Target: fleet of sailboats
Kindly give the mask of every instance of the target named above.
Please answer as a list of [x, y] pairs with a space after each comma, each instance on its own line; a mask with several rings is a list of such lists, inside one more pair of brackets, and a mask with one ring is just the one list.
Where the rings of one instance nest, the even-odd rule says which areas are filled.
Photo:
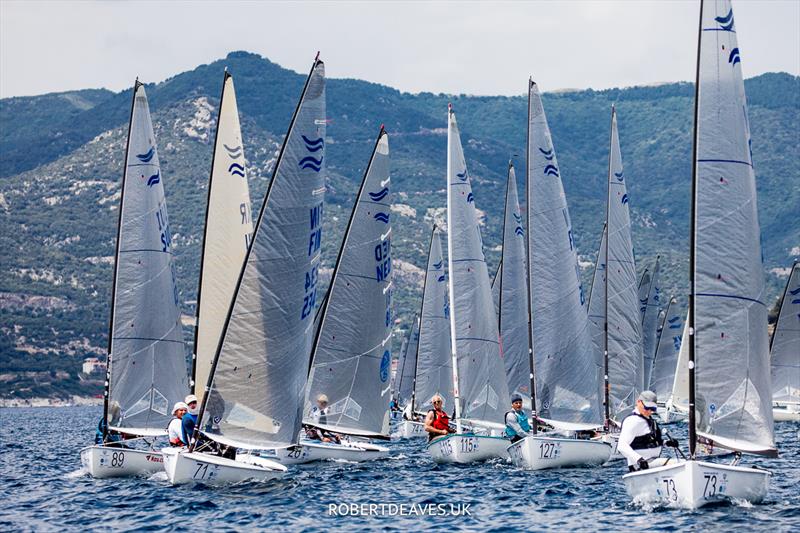
[[[263, 481], [285, 476], [290, 465], [330, 459], [360, 462], [388, 457], [390, 448], [370, 441], [390, 439], [392, 398], [404, 407], [392, 438], [425, 437], [423, 418], [438, 395], [453, 414], [451, 433], [429, 439], [425, 449], [436, 464], [501, 460], [527, 470], [599, 466], [614, 458], [615, 432], [645, 389], [657, 393], [663, 423], [688, 420], [689, 456], [623, 475], [623, 483], [632, 499], [693, 509], [722, 500], [763, 501], [772, 474], [763, 468], [738, 466], [742, 455], [776, 456], [773, 420], [800, 421], [800, 267], [793, 263], [772, 337], [769, 341], [749, 123], [731, 0], [701, 0], [695, 97], [689, 307], [686, 319], [675, 295], [662, 307], [659, 255], [637, 280], [627, 181], [622, 162], [616, 105], [611, 110], [605, 221], [589, 294], [584, 289], [562, 177], [538, 85], [529, 79], [524, 212], [521, 208], [514, 164], [509, 160], [503, 218], [501, 259], [494, 275], [489, 276], [476, 201], [453, 107], [447, 111], [447, 227], [432, 227], [419, 311], [409, 329], [396, 374], [392, 376], [393, 301], [391, 187], [388, 133], [381, 126], [360, 185], [325, 296], [319, 290], [326, 167], [326, 85], [324, 63], [315, 57], [293, 115], [255, 224], [252, 220], [244, 148], [232, 75], [225, 70], [209, 179], [191, 368], [187, 368], [162, 175], [144, 85], [134, 85], [119, 209], [101, 442], [80, 451], [84, 469], [95, 478], [148, 474], [165, 469], [170, 484]], [[198, 420], [188, 445], [156, 449], [154, 439], [165, 435], [171, 407], [190, 391], [201, 400]], [[513, 393], [530, 412], [530, 433], [512, 441], [502, 434]], [[735, 454], [731, 464], [699, 460], [698, 446]]]

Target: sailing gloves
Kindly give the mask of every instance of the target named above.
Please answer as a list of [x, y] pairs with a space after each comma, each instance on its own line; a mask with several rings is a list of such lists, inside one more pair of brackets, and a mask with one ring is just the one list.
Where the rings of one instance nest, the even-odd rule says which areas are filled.
[[649, 469], [649, 465], [646, 459], [642, 458], [640, 458], [637, 463], [638, 467], [638, 470], [645, 470]]
[[674, 448], [678, 448], [679, 444], [677, 440], [673, 438], [669, 438], [665, 443], [665, 446]]

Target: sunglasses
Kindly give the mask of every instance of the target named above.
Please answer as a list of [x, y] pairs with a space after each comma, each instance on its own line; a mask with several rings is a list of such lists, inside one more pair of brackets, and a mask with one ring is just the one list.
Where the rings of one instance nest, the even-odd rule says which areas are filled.
[[657, 407], [653, 407], [645, 406], [643, 404], [643, 408], [646, 410], [655, 412], [656, 410], [657, 412]]
[[440, 404], [443, 402], [441, 401], [434, 401], [433, 404]]

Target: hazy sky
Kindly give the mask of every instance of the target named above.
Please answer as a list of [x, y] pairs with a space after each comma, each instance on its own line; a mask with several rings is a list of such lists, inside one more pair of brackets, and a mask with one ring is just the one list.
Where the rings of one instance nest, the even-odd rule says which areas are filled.
[[[381, 83], [406, 91], [515, 95], [524, 93], [529, 74], [546, 90], [562, 88], [602, 88], [694, 79], [699, 2], [694, 0], [475, 2], [339, 2], [93, 1], [0, 0], [0, 98], [102, 86], [116, 91], [130, 86], [136, 76], [153, 83], [239, 50], [253, 51], [295, 71], [305, 72], [318, 49], [331, 78], [351, 77]], [[773, 70], [800, 74], [800, 0], [735, 0], [733, 5], [745, 78]]]

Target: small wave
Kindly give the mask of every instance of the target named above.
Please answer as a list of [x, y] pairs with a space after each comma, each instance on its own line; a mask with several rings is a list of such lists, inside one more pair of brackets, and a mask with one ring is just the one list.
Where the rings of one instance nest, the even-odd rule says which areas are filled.
[[65, 480], [66, 479], [74, 479], [82, 477], [88, 474], [88, 470], [84, 467], [82, 467], [77, 470], [68, 473], [64, 475]]
[[167, 481], [168, 479], [167, 473], [164, 471], [160, 471], [151, 475], [148, 479], [148, 481], [163, 482]]

